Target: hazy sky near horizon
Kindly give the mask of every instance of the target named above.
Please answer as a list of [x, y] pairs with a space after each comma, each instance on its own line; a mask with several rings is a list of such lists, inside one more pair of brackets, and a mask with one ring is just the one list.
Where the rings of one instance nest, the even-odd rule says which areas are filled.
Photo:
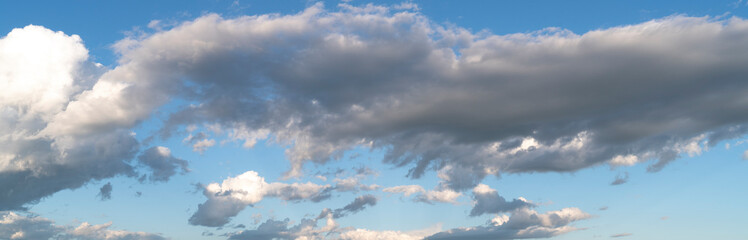
[[425, 1], [208, 1], [105, 2], [95, 1], [26, 1], [0, 4], [0, 239], [609, 239], [738, 239], [746, 237], [748, 148], [744, 141], [748, 128], [748, 4], [744, 1]]

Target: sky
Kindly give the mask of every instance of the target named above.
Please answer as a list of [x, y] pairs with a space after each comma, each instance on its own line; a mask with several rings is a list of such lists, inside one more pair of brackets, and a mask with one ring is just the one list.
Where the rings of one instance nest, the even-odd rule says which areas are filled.
[[748, 176], [748, 80], [748, 2], [742, 1], [376, 1], [203, 1], [34, 1], [0, 2], [0, 239], [357, 239], [742, 239], [748, 237], [745, 220]]

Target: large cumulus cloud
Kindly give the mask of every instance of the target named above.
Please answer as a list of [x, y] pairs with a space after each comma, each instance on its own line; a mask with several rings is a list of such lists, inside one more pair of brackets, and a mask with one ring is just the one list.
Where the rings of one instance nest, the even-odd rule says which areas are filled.
[[[411, 166], [410, 177], [420, 177], [426, 170], [452, 167], [446, 185], [455, 190], [469, 190], [486, 176], [509, 172], [573, 171], [598, 164], [628, 165], [651, 160], [650, 171], [657, 171], [681, 155], [696, 155], [720, 140], [738, 137], [745, 133], [748, 82], [744, 81], [748, 56], [742, 52], [748, 45], [748, 21], [739, 18], [721, 19], [702, 17], [674, 16], [633, 25], [596, 30], [581, 34], [553, 28], [529, 33], [495, 35], [435, 24], [419, 13], [370, 5], [363, 7], [339, 6], [340, 11], [326, 11], [319, 3], [295, 15], [260, 15], [227, 19], [210, 14], [141, 39], [125, 39], [117, 45], [122, 56], [118, 67], [104, 74], [92, 89], [83, 93], [43, 131], [51, 133], [81, 134], [100, 127], [129, 126], [147, 117], [153, 109], [176, 97], [195, 102], [171, 116], [161, 134], [168, 136], [184, 126], [210, 124], [231, 132], [234, 140], [245, 141], [250, 146], [262, 138], [288, 147], [285, 154], [293, 166], [287, 176], [299, 176], [306, 162], [322, 163], [341, 157], [343, 152], [357, 146], [380, 148], [387, 152], [384, 161], [399, 166]], [[113, 110], [98, 114], [91, 113], [104, 108]]]
[[[43, 198], [63, 189], [77, 188], [92, 180], [99, 180], [119, 175], [136, 176], [136, 171], [130, 162], [139, 150], [139, 144], [129, 126], [109, 124], [104, 121], [98, 126], [88, 126], [77, 128], [73, 121], [95, 118], [107, 112], [118, 114], [114, 108], [104, 109], [90, 109], [89, 114], [72, 116], [63, 126], [76, 133], [56, 130], [50, 127], [60, 125], [58, 116], [71, 110], [69, 104], [94, 87], [100, 90], [98, 77], [108, 70], [88, 60], [88, 52], [77, 35], [68, 35], [38, 26], [29, 26], [13, 30], [0, 40], [0, 88], [3, 92], [0, 96], [0, 210], [23, 209], [27, 204], [37, 202]], [[146, 168], [158, 166], [166, 168], [173, 166], [157, 164], [158, 160], [152, 160]], [[161, 178], [174, 173], [161, 169]], [[108, 95], [99, 91], [98, 95]]]

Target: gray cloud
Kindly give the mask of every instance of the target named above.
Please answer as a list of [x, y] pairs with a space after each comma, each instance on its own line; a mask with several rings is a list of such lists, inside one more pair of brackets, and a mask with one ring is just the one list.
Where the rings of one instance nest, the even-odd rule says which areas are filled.
[[348, 204], [342, 208], [336, 209], [333, 212], [333, 218], [339, 218], [347, 216], [347, 215], [359, 212], [363, 210], [368, 206], [374, 206], [377, 202], [377, 198], [372, 195], [369, 194], [357, 197], [354, 201]]
[[[88, 55], [79, 38], [32, 26], [13, 32], [1, 41], [12, 49], [41, 48], [64, 53], [60, 59], [2, 53], [2, 71], [48, 69], [45, 64], [54, 64], [63, 70], [45, 72], [37, 78], [2, 83], [32, 81], [45, 88], [37, 96], [62, 96], [54, 99], [36, 98], [14, 85], [2, 86], [15, 94], [0, 98], [3, 116], [0, 120], [0, 207], [15, 210], [63, 189], [76, 188], [88, 182], [120, 175], [136, 175], [128, 162], [138, 151], [138, 143], [128, 130], [150, 116], [155, 109], [175, 98], [201, 103], [182, 107], [168, 118], [161, 132], [165, 138], [183, 126], [212, 124], [224, 129], [230, 139], [252, 146], [258, 139], [288, 147], [286, 154], [292, 166], [286, 176], [301, 176], [305, 162], [321, 163], [342, 158], [344, 151], [360, 146], [386, 150], [384, 162], [410, 168], [409, 176], [418, 178], [426, 171], [453, 167], [445, 186], [457, 191], [470, 190], [486, 176], [522, 172], [569, 172], [600, 164], [627, 165], [654, 160], [647, 170], [658, 171], [680, 156], [698, 154], [719, 141], [743, 136], [748, 129], [746, 108], [748, 55], [741, 54], [748, 44], [748, 21], [738, 18], [724, 20], [705, 17], [674, 16], [633, 25], [601, 29], [581, 34], [550, 28], [535, 32], [505, 35], [475, 34], [462, 28], [437, 25], [419, 13], [379, 7], [358, 8], [342, 4], [337, 11], [327, 11], [318, 3], [298, 14], [253, 16], [225, 19], [217, 15], [207, 15], [141, 39], [125, 39], [115, 45], [121, 57], [116, 69], [101, 69], [86, 61]], [[41, 31], [53, 44], [29, 47], [23, 32]], [[39, 68], [15, 68], [19, 63]], [[49, 85], [44, 79], [57, 79]]]
[[97, 195], [102, 201], [111, 199], [111, 193], [113, 189], [113, 188], [110, 182], [107, 182], [106, 184], [102, 186], [99, 190], [99, 192]]
[[498, 191], [491, 189], [488, 185], [480, 184], [473, 189], [474, 205], [470, 212], [470, 216], [478, 216], [489, 213], [494, 214], [505, 212], [510, 212], [522, 208], [535, 207], [535, 205], [522, 199], [515, 199], [510, 202], [498, 194]]
[[527, 208], [513, 210], [511, 216], [502, 215], [495, 218], [486, 226], [479, 226], [467, 228], [457, 228], [435, 234], [425, 239], [492, 239], [494, 240], [505, 239], [546, 238], [577, 230], [577, 229], [568, 225], [571, 223], [592, 217], [590, 215], [576, 208], [567, 208], [557, 211], [551, 211], [541, 214]]
[[634, 235], [631, 233], [619, 233], [621, 234], [616, 234], [609, 236], [612, 238], [626, 237], [629, 236]]
[[[155, 147], [152, 147], [144, 151], [138, 158], [138, 162], [143, 165], [148, 167], [148, 169], [152, 172], [147, 178], [153, 182], [164, 182], [168, 181], [170, 177], [175, 175], [178, 171], [182, 173], [190, 172], [187, 161], [172, 156], [170, 149], [164, 147], [159, 146]], [[143, 175], [143, 181], [147, 175]]]
[[613, 182], [611, 182], [611, 185], [620, 185], [625, 183], [628, 182], [629, 175], [628, 172], [623, 173], [625, 174], [621, 174], [617, 175]]
[[[419, 177], [426, 171], [452, 165], [463, 168], [453, 173], [447, 186], [455, 190], [468, 190], [488, 175], [521, 172], [568, 172], [599, 164], [626, 165], [652, 160], [649, 171], [658, 171], [679, 156], [699, 154], [709, 145], [745, 134], [748, 115], [743, 113], [748, 85], [743, 78], [748, 57], [739, 50], [748, 46], [747, 21], [736, 17], [729, 20], [674, 16], [633, 25], [596, 30], [581, 34], [551, 28], [536, 32], [506, 35], [475, 34], [457, 27], [441, 27], [418, 13], [381, 10], [387, 8], [358, 8], [345, 5], [330, 13], [317, 4], [298, 14], [226, 19], [210, 14], [140, 40], [129, 39], [117, 45], [122, 56], [119, 67], [104, 74], [95, 86], [113, 94], [101, 100], [97, 87], [82, 94], [46, 128], [50, 132], [74, 133], [92, 126], [128, 126], [149, 116], [151, 111], [172, 98], [182, 98], [202, 103], [186, 107], [170, 116], [162, 132], [165, 137], [184, 125], [216, 124], [233, 133], [234, 140], [250, 143], [263, 139], [289, 147], [286, 152], [292, 166], [287, 176], [299, 176], [306, 162], [322, 163], [342, 157], [343, 152], [359, 145], [386, 150], [385, 163], [411, 167], [410, 176]], [[89, 110], [115, 107], [119, 115], [105, 115], [71, 123], [72, 116], [91, 116]]]

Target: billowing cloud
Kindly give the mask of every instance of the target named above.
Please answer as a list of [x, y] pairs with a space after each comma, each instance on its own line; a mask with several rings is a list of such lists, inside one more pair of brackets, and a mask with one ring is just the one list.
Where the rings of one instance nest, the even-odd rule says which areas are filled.
[[535, 205], [521, 198], [512, 200], [511, 203], [497, 193], [499, 192], [484, 184], [478, 184], [473, 190], [474, 205], [470, 212], [470, 216], [479, 216], [488, 213], [495, 214], [505, 212], [510, 212], [522, 208], [534, 207]]
[[[14, 29], [0, 40], [0, 89], [4, 89], [0, 101], [0, 210], [19, 210], [61, 190], [78, 188], [93, 180], [100, 180], [119, 175], [135, 177], [137, 172], [130, 162], [139, 150], [139, 143], [129, 129], [132, 125], [119, 125], [99, 119], [98, 115], [121, 114], [116, 107], [86, 110], [90, 114], [70, 116], [63, 120], [57, 116], [74, 109], [69, 106], [84, 94], [98, 89], [93, 99], [105, 98], [110, 94], [101, 91], [102, 87], [97, 79], [108, 71], [99, 64], [88, 61], [88, 53], [79, 36], [57, 32], [38, 26], [29, 25], [23, 28]], [[165, 166], [146, 164], [146, 168], [159, 167], [153, 173], [169, 173]], [[88, 122], [95, 120], [99, 125], [86, 125], [82, 127], [75, 121]]]
[[487, 226], [479, 226], [467, 228], [461, 228], [453, 229], [435, 234], [425, 239], [493, 239], [495, 240], [504, 239], [547, 238], [573, 231], [578, 229], [568, 225], [574, 222], [592, 217], [591, 216], [577, 208], [567, 208], [557, 211], [551, 211], [541, 214], [533, 210], [526, 208], [523, 208], [512, 211], [511, 216], [503, 215], [493, 219]]
[[104, 69], [88, 61], [88, 53], [79, 36], [52, 31], [39, 26], [29, 26], [13, 30], [0, 40], [0, 89], [4, 89], [0, 101], [0, 210], [23, 209], [26, 204], [36, 202], [60, 190], [79, 187], [92, 180], [99, 180], [118, 175], [134, 176], [133, 168], [127, 163], [137, 151], [139, 145], [129, 130], [117, 128], [93, 128], [84, 133], [73, 135], [59, 134], [43, 130], [54, 121], [56, 115], [66, 110], [66, 106], [81, 92], [90, 88]]
[[229, 222], [230, 218], [235, 216], [247, 206], [253, 205], [259, 202], [266, 197], [276, 197], [288, 201], [302, 201], [306, 200], [316, 202], [322, 201], [331, 197], [331, 191], [333, 188], [329, 185], [318, 185], [310, 182], [304, 183], [294, 183], [290, 184], [278, 182], [268, 183], [254, 171], [249, 171], [235, 177], [230, 177], [226, 179], [221, 183], [212, 183], [204, 187], [203, 194], [209, 199], [204, 203], [199, 205], [196, 213], [189, 219], [189, 223], [194, 225], [213, 226], [222, 226]]
[[249, 16], [227, 19], [211, 14], [140, 39], [126, 39], [117, 44], [121, 65], [103, 74], [91, 89], [83, 92], [62, 111], [52, 115], [43, 133], [56, 136], [88, 134], [96, 129], [131, 126], [148, 117], [153, 110], [174, 98], [200, 103], [182, 107], [168, 119], [162, 132], [165, 137], [184, 126], [218, 125], [237, 140], [252, 145], [261, 139], [287, 147], [286, 155], [292, 166], [287, 176], [301, 176], [305, 162], [323, 163], [342, 157], [344, 152], [357, 146], [386, 150], [384, 162], [399, 166], [411, 166], [410, 177], [420, 177], [426, 171], [452, 166], [446, 186], [457, 191], [470, 190], [486, 176], [520, 172], [568, 172], [600, 164], [627, 165], [654, 160], [648, 170], [656, 172], [681, 155], [698, 155], [710, 145], [746, 134], [748, 83], [744, 81], [748, 57], [739, 50], [748, 46], [748, 21], [738, 18], [723, 19], [677, 16], [579, 34], [554, 27], [535, 32], [505, 35], [475, 34], [461, 28], [439, 26], [417, 12], [377, 6], [354, 7], [342, 4], [337, 11], [327, 11], [318, 3], [297, 14]]
[[25, 240], [49, 239], [70, 240], [129, 240], [133, 239], [152, 240], [165, 240], [166, 238], [156, 234], [141, 232], [133, 232], [121, 230], [115, 230], [109, 229], [112, 224], [110, 223], [98, 225], [92, 225], [86, 222], [81, 223], [79, 227], [61, 226], [55, 225], [54, 222], [48, 219], [36, 216], [21, 215], [14, 212], [0, 212], [0, 239]]

